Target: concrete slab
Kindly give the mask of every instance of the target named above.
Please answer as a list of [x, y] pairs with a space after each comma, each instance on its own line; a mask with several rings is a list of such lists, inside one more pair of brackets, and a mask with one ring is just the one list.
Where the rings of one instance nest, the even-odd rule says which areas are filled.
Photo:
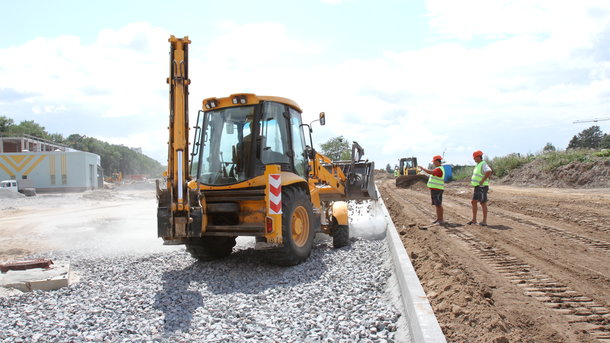
[[387, 223], [387, 242], [392, 257], [404, 308], [407, 315], [407, 320], [414, 343], [447, 343], [446, 339], [436, 318], [423, 288], [397, 231], [384, 203], [381, 197], [376, 200]]
[[70, 263], [66, 261], [54, 262], [50, 269], [37, 268], [25, 270], [10, 270], [5, 273], [0, 273], [0, 287], [16, 289], [25, 292], [36, 290], [41, 290], [45, 291], [58, 289], [69, 285]]

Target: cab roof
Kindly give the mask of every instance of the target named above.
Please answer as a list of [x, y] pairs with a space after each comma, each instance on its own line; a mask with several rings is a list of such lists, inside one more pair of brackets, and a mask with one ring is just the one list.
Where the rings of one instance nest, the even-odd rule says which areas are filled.
[[281, 97], [271, 96], [260, 96], [250, 93], [238, 93], [236, 94], [232, 94], [227, 97], [218, 98], [214, 97], [204, 99], [202, 103], [203, 110], [205, 111], [223, 108], [256, 104], [266, 101], [271, 101], [285, 104], [295, 109], [302, 114], [302, 110], [296, 102], [290, 99]]

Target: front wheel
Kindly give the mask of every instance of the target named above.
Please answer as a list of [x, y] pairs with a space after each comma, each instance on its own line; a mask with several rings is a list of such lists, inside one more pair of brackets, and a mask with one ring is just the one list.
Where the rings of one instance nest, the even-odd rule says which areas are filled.
[[295, 187], [286, 187], [282, 193], [282, 228], [283, 246], [272, 253], [272, 262], [279, 265], [290, 266], [301, 263], [309, 257], [313, 244], [314, 235], [315, 235], [312, 205], [308, 195], [303, 189]]
[[331, 235], [333, 239], [333, 247], [336, 248], [340, 248], [349, 245], [349, 226], [347, 225], [338, 225], [338, 224], [333, 226], [331, 230]]

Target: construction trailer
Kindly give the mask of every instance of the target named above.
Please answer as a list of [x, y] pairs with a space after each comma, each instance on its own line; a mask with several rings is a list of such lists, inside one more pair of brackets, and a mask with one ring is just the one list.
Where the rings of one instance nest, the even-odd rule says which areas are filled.
[[95, 154], [79, 151], [71, 152], [29, 152], [0, 154], [0, 180], [30, 180], [37, 193], [46, 192], [76, 192], [100, 188], [100, 157]]

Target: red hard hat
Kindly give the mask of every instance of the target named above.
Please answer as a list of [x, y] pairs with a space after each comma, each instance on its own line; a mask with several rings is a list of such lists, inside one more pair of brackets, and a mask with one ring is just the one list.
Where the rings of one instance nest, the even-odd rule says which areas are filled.
[[441, 157], [443, 156], [437, 155], [433, 157], [432, 161], [434, 162], [436, 160], [441, 160], [441, 162], [443, 158]]
[[473, 153], [473, 158], [480, 156], [484, 155], [483, 154], [483, 152], [479, 150], [478, 150], [474, 152]]

